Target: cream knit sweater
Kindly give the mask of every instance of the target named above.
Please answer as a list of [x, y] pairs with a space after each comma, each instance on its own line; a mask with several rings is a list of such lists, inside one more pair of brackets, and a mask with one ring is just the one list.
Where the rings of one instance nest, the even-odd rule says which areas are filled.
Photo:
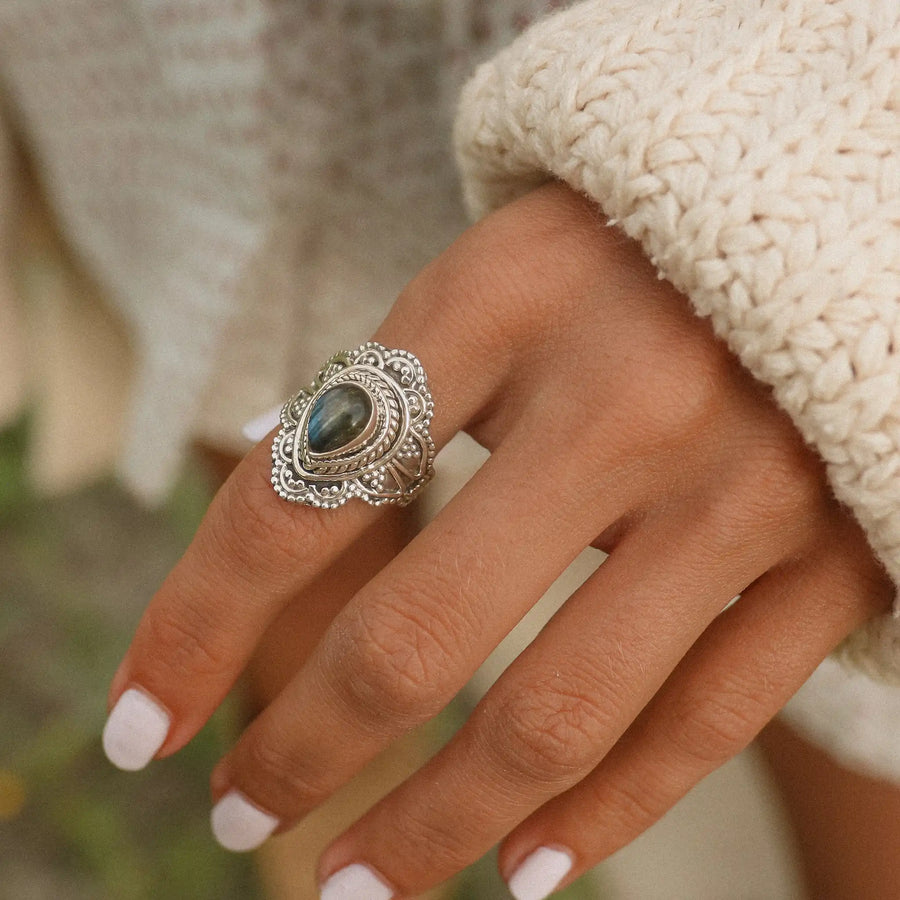
[[[31, 157], [63, 234], [96, 278], [127, 327], [137, 363], [119, 468], [134, 491], [152, 500], [166, 492], [189, 440], [199, 437], [241, 450], [240, 424], [286, 395], [333, 349], [365, 338], [403, 283], [465, 225], [446, 139], [460, 80], [478, 61], [496, 53], [467, 86], [457, 115], [456, 148], [470, 212], [481, 215], [548, 178], [560, 178], [594, 198], [606, 214], [640, 242], [661, 273], [686, 294], [756, 377], [764, 381], [825, 461], [836, 495], [852, 508], [896, 583], [900, 584], [900, 204], [900, 26], [897, 0], [589, 0], [541, 19], [560, 3], [544, 0], [8, 0], [0, 5], [0, 77], [7, 102], [6, 125]], [[885, 617], [851, 637], [844, 651], [869, 672], [896, 679], [900, 673], [900, 620]], [[12, 169], [0, 164], [0, 194], [9, 199]], [[15, 317], [0, 311], [7, 346]], [[824, 707], [812, 695], [807, 720]], [[888, 729], [881, 744], [898, 744]]]
[[[853, 510], [895, 583], [900, 585], [900, 5], [894, 0], [589, 0], [540, 24], [479, 70], [463, 94], [456, 141], [469, 208], [479, 216], [551, 177], [559, 178], [596, 200], [605, 213], [641, 244], [659, 271], [686, 295], [755, 376], [773, 387], [775, 397], [824, 459], [835, 495]], [[845, 642], [844, 653], [871, 672], [896, 680], [900, 674], [900, 618], [883, 617]]]

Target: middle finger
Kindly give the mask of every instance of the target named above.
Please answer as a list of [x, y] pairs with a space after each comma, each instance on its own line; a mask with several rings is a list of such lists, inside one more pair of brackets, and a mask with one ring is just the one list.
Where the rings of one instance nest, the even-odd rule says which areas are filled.
[[[288, 824], [316, 805], [400, 734], [435, 715], [465, 683], [488, 654], [598, 531], [622, 513], [628, 489], [621, 481], [592, 489], [593, 496], [574, 506], [574, 489], [547, 478], [544, 466], [535, 457], [531, 441], [510, 436], [447, 507], [388, 567], [367, 584], [338, 616], [305, 667], [245, 733], [213, 775], [214, 794], [221, 798], [212, 819], [219, 840], [234, 849], [250, 849], [278, 824]], [[260, 824], [252, 834], [245, 829], [251, 820]]]

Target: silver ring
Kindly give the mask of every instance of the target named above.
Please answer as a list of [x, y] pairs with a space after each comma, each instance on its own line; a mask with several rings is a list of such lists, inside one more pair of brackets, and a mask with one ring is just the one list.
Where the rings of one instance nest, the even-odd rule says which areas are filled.
[[319, 508], [336, 508], [355, 496], [373, 505], [392, 504], [406, 506], [433, 476], [434, 445], [429, 432], [433, 403], [424, 369], [418, 359], [408, 351], [388, 348], [371, 341], [353, 350], [338, 352], [320, 369], [308, 390], [301, 390], [284, 404], [280, 415], [282, 426], [273, 444], [272, 486], [283, 499]]

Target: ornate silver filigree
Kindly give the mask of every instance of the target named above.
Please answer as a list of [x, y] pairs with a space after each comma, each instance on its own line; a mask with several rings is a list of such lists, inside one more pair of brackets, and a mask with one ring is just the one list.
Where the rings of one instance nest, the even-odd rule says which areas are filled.
[[[338, 352], [322, 367], [308, 389], [299, 391], [281, 410], [281, 428], [274, 441], [272, 483], [277, 493], [286, 500], [322, 508], [336, 508], [354, 496], [374, 505], [388, 504], [407, 505], [433, 476], [434, 445], [428, 430], [434, 407], [420, 360], [406, 350], [389, 349], [376, 342], [369, 342], [354, 350]], [[363, 390], [371, 403], [370, 420], [342, 446], [326, 452], [315, 452], [310, 445], [310, 417], [321, 397], [341, 385], [352, 385]]]

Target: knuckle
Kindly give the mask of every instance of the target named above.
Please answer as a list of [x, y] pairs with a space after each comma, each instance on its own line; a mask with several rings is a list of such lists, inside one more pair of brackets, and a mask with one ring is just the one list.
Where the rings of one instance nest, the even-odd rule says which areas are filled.
[[639, 378], [627, 377], [622, 387], [624, 401], [619, 406], [627, 417], [627, 431], [642, 452], [667, 451], [691, 444], [717, 426], [728, 401], [728, 381], [723, 372], [724, 365], [718, 348], [691, 344], [681, 347], [677, 353], [669, 350], [648, 351], [658, 363], [641, 369]]
[[721, 411], [723, 400], [722, 383], [717, 378], [713, 367], [699, 360], [695, 365], [678, 367], [674, 375], [668, 375], [668, 390], [661, 385], [656, 392], [658, 401], [652, 411], [648, 411], [648, 418], [655, 426], [658, 432], [669, 436], [674, 443], [681, 443], [705, 432]]
[[459, 819], [455, 815], [437, 816], [432, 808], [404, 808], [397, 843], [409, 849], [406, 859], [415, 859], [417, 870], [428, 873], [455, 872], [466, 867], [472, 861], [466, 838], [471, 832], [473, 823], [470, 817], [466, 815], [466, 825], [470, 827], [461, 829]]
[[597, 282], [598, 250], [606, 231], [589, 205], [566, 189], [547, 185], [497, 211], [486, 220], [467, 230], [440, 256], [421, 271], [401, 295], [400, 304], [411, 329], [427, 318], [429, 327], [453, 338], [454, 346], [463, 346], [480, 356], [488, 354], [495, 372], [506, 368], [512, 356], [530, 348], [538, 337], [542, 345], [553, 339], [553, 317], [563, 318]]
[[692, 697], [690, 704], [677, 704], [676, 714], [670, 717], [667, 731], [668, 741], [675, 749], [679, 757], [709, 765], [717, 765], [738, 753], [752, 740], [771, 715], [763, 713], [751, 692], [735, 687]]
[[742, 481], [732, 493], [733, 500], [731, 514], [742, 525], [776, 535], [788, 554], [816, 539], [818, 524], [824, 521], [828, 495], [822, 472], [805, 447], [798, 446], [793, 442], [776, 439], [757, 447], [754, 453], [748, 452], [747, 465], [742, 467], [739, 477]]
[[831, 522], [826, 522], [823, 533], [817, 545], [797, 563], [797, 574], [808, 576], [812, 572], [828, 584], [828, 613], [847, 628], [856, 627], [876, 616], [890, 613], [896, 594], [896, 589], [888, 572], [872, 551], [867, 538], [859, 525], [847, 510], [835, 506], [831, 511]]
[[285, 812], [292, 815], [299, 809], [310, 809], [326, 798], [329, 792], [326, 786], [317, 784], [311, 774], [303, 772], [299, 758], [287, 736], [269, 728], [263, 733], [248, 735], [235, 750], [235, 766], [254, 787], [249, 794], [265, 802], [267, 808], [277, 812]]
[[643, 772], [640, 780], [620, 779], [614, 782], [608, 781], [604, 784], [604, 795], [601, 800], [604, 822], [614, 822], [624, 835], [630, 836], [640, 834], [664, 813], [673, 792], [669, 784], [659, 785], [660, 773], [655, 771], [651, 773]]
[[488, 722], [488, 737], [503, 769], [530, 782], [567, 785], [595, 766], [601, 756], [606, 743], [604, 721], [597, 701], [577, 692], [566, 692], [550, 684], [518, 692], [501, 702]]
[[228, 521], [238, 526], [232, 531], [256, 536], [264, 540], [292, 539], [294, 535], [293, 517], [285, 514], [286, 507], [273, 502], [273, 494], [270, 483], [261, 474], [255, 471], [251, 477], [234, 478], [223, 493], [223, 513]]
[[781, 519], [807, 518], [808, 514], [821, 503], [823, 492], [823, 480], [818, 467], [812, 465], [804, 448], [782, 444], [763, 453], [758, 465], [756, 475], [761, 501], [774, 517]]
[[[838, 549], [831, 548], [828, 556], [836, 562], [842, 572], [834, 577], [836, 588], [834, 595], [836, 603], [843, 603], [853, 614], [865, 619], [890, 612], [896, 596], [896, 589], [890, 576], [881, 562], [876, 558], [869, 545], [868, 540], [857, 524], [842, 513], [843, 520], [836, 530], [840, 536]], [[841, 553], [846, 561], [841, 565]]]
[[190, 680], [220, 677], [229, 670], [229, 659], [226, 650], [219, 644], [216, 624], [212, 614], [195, 605], [183, 605], [177, 610], [155, 610], [148, 615], [142, 626], [141, 645], [148, 649], [154, 670], [161, 671], [175, 684], [184, 683]]
[[255, 471], [250, 476], [232, 478], [217, 496], [209, 514], [210, 528], [203, 531], [211, 540], [206, 550], [218, 565], [244, 580], [251, 580], [261, 575], [270, 581], [280, 576], [288, 576], [296, 567], [298, 561], [317, 558], [321, 548], [329, 546], [328, 519], [311, 510], [279, 501], [263, 472]]
[[441, 607], [430, 602], [425, 595], [401, 595], [394, 586], [382, 596], [370, 596], [354, 610], [342, 627], [331, 658], [342, 697], [355, 715], [363, 714], [377, 721], [388, 721], [401, 726], [412, 726], [429, 718], [442, 708], [446, 700], [445, 685], [458, 665], [452, 628], [438, 612]]

